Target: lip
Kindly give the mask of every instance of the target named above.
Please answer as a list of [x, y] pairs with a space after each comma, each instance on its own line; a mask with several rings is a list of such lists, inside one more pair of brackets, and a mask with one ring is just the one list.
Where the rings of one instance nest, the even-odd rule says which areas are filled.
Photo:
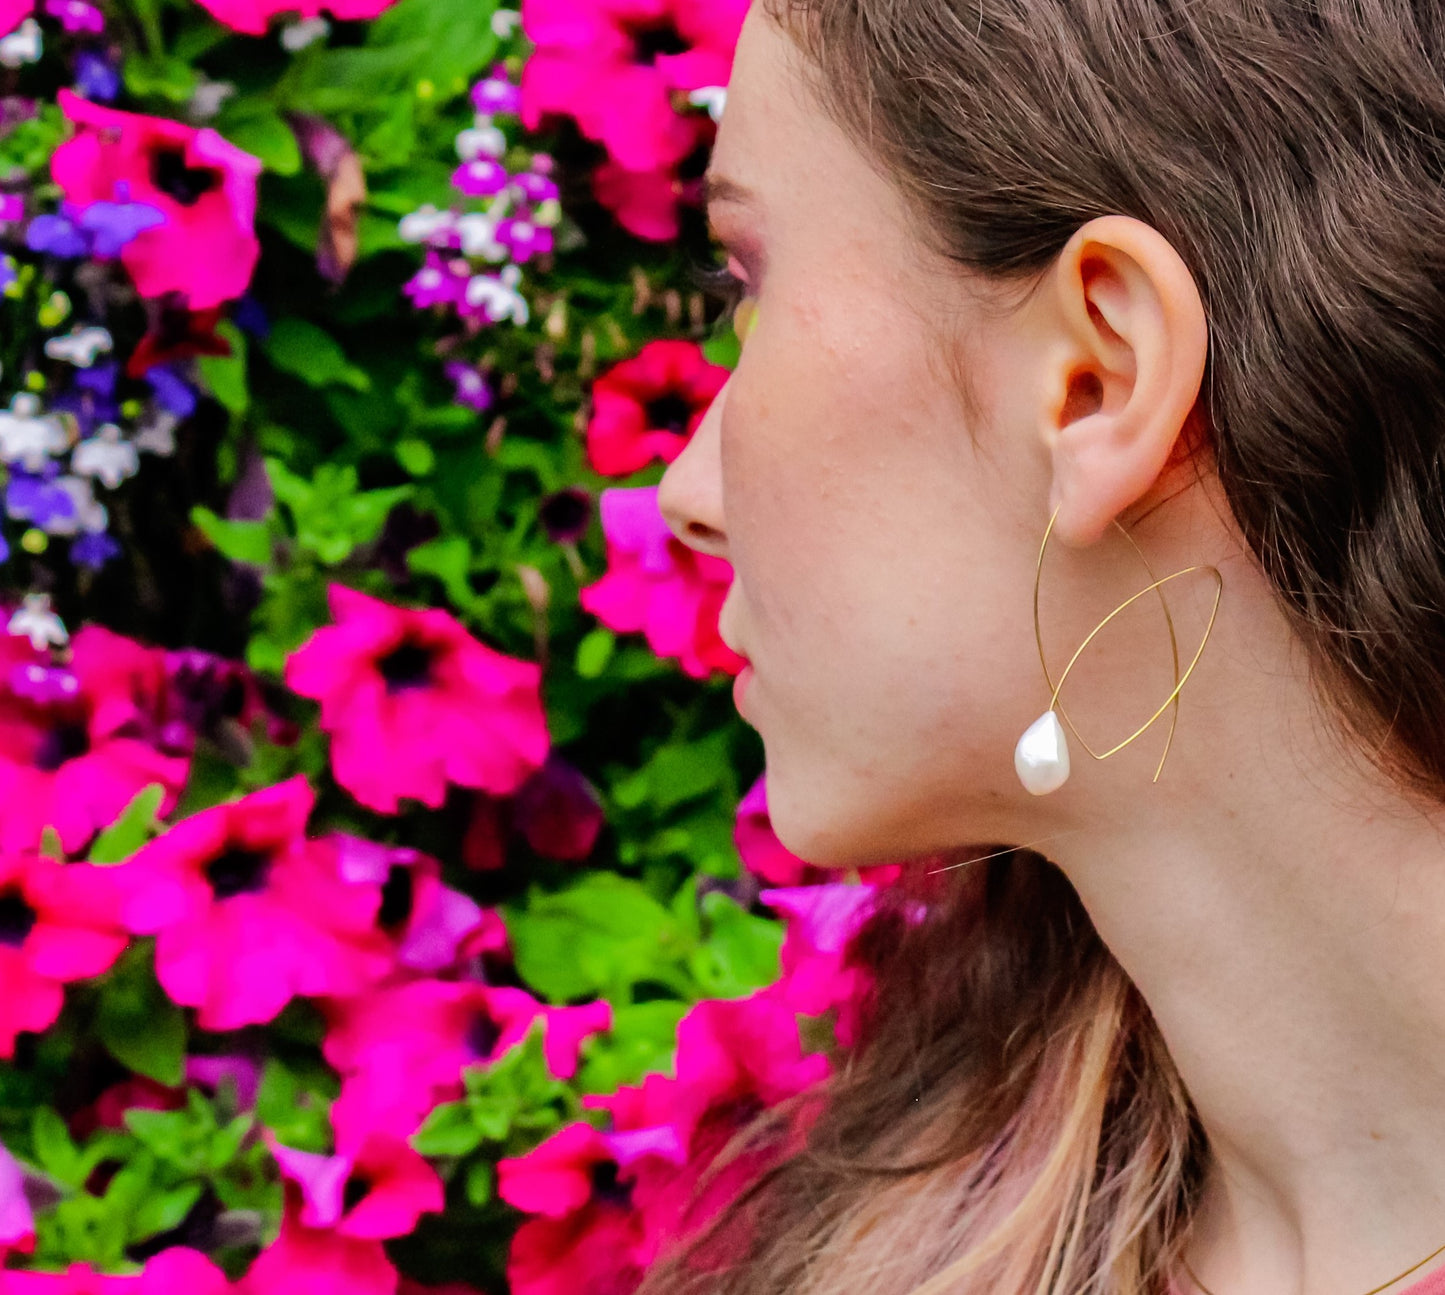
[[745, 698], [754, 673], [751, 663], [745, 665], [734, 681], [733, 688], [733, 694], [735, 706], [741, 716], [745, 713], [743, 708]]

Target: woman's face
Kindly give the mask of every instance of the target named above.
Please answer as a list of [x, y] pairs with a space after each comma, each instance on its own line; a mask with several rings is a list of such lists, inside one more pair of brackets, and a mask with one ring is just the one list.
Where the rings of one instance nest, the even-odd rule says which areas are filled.
[[720, 618], [723, 637], [752, 663], [739, 688], [739, 709], [766, 743], [770, 812], [782, 841], [814, 863], [839, 864], [912, 856], [1009, 832], [1029, 801], [1012, 772], [1015, 739], [1048, 703], [1033, 638], [1032, 588], [1049, 495], [1049, 458], [1038, 435], [1029, 316], [990, 300], [929, 245], [902, 197], [809, 97], [802, 58], [785, 34], [755, 7], [744, 29], [712, 166], [714, 229], [757, 312], [739, 366], [661, 488], [664, 513], [684, 541], [731, 560], [737, 576]]

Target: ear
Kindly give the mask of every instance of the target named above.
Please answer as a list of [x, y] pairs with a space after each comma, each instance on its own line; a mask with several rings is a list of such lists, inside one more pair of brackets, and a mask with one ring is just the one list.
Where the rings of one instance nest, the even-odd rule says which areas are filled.
[[1096, 541], [1119, 514], [1148, 493], [1167, 463], [1198, 397], [1209, 349], [1204, 307], [1191, 273], [1173, 246], [1154, 228], [1131, 217], [1112, 215], [1092, 220], [1075, 232], [1041, 285], [1051, 344], [1047, 349], [1042, 433], [1053, 463], [1050, 510], [1059, 509], [1054, 532], [1067, 543], [1086, 544]]

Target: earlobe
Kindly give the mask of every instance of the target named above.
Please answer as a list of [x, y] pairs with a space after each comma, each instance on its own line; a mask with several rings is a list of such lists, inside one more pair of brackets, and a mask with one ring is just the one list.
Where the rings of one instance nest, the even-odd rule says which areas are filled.
[[1168, 463], [1198, 397], [1207, 355], [1207, 324], [1197, 286], [1179, 254], [1156, 229], [1130, 217], [1107, 216], [1090, 222], [1075, 233], [1050, 272], [1053, 290], [1046, 300], [1056, 344], [1050, 351], [1043, 433], [1054, 466], [1049, 510], [1059, 509], [1055, 532], [1063, 542], [1079, 545], [1093, 543], [1124, 510], [1147, 495]]

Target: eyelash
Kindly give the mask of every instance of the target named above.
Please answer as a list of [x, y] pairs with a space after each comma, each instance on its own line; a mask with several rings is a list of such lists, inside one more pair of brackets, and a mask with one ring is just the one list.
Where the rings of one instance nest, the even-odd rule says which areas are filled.
[[738, 309], [747, 298], [749, 293], [748, 285], [724, 265], [694, 261], [690, 267], [690, 276], [694, 286], [708, 295], [722, 301], [723, 305], [722, 321], [729, 326], [734, 322]]

